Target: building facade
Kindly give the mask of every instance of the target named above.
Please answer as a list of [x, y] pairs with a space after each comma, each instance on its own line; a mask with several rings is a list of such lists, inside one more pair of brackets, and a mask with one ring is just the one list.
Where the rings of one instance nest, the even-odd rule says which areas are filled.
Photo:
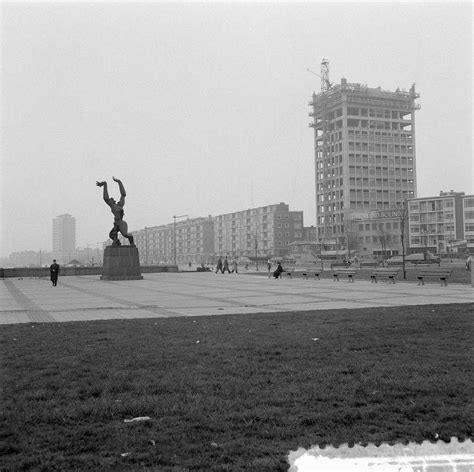
[[281, 203], [215, 216], [214, 233], [214, 251], [216, 255], [236, 257], [244, 256], [253, 259], [266, 259], [272, 257], [282, 257], [289, 254], [291, 248], [289, 244], [296, 240], [301, 240], [303, 236], [303, 211], [290, 211], [288, 203]]
[[64, 214], [53, 218], [52, 227], [52, 250], [53, 256], [59, 263], [66, 263], [74, 257], [76, 246], [76, 219], [69, 214]]
[[474, 195], [469, 195], [462, 198], [464, 232], [464, 238], [466, 242], [466, 249], [469, 254], [474, 254]]
[[402, 220], [404, 217], [404, 213], [402, 209], [389, 209], [387, 210], [371, 210], [367, 212], [352, 213], [350, 219], [346, 220], [345, 228], [346, 232], [347, 250], [345, 251], [347, 255], [356, 254], [362, 259], [367, 259], [374, 258], [380, 260], [397, 255], [402, 254], [403, 246], [408, 238], [405, 238], [402, 245], [402, 231], [407, 235], [406, 226]]
[[333, 85], [315, 95], [310, 103], [313, 122], [309, 124], [314, 130], [316, 206], [316, 223], [319, 240], [334, 239], [339, 250], [348, 247], [346, 221], [355, 219], [354, 214], [378, 210], [395, 210], [402, 207], [405, 199], [416, 197], [415, 111], [420, 107], [414, 102], [418, 96], [413, 85], [408, 92], [399, 90], [392, 92], [351, 83], [342, 78], [340, 85]]
[[140, 261], [141, 264], [157, 264], [161, 263], [168, 264], [185, 264], [190, 262], [193, 264], [211, 263], [214, 252], [214, 226], [212, 216], [179, 221], [165, 225], [145, 228], [141, 230], [133, 232], [135, 243], [139, 249]]
[[428, 251], [437, 254], [448, 254], [459, 251], [466, 247], [466, 237], [474, 238], [474, 217], [474, 197], [470, 196], [466, 197], [464, 192], [440, 192], [439, 196], [410, 199], [408, 203], [409, 235], [410, 253], [424, 253]]

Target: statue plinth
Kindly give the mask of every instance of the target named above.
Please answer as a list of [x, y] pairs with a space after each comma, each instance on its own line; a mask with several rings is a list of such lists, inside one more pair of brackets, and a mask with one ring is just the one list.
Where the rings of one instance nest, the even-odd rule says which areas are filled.
[[103, 262], [102, 280], [136, 280], [143, 279], [141, 273], [138, 250], [137, 246], [125, 245], [116, 246], [112, 245], [106, 247], [104, 251]]

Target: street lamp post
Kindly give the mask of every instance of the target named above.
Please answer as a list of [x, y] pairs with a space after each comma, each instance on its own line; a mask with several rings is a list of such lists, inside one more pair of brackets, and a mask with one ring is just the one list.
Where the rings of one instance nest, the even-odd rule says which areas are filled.
[[148, 265], [148, 239], [147, 228], [146, 225], [144, 229], [145, 237], [145, 264]]
[[258, 245], [257, 232], [255, 235], [255, 248], [256, 264], [256, 270], [258, 273]]
[[174, 222], [173, 230], [174, 246], [174, 265], [177, 265], [177, 261], [176, 244], [176, 221], [179, 217], [180, 218], [188, 217], [188, 215], [175, 215], [173, 216]]
[[424, 258], [425, 262], [427, 260], [428, 244], [428, 232], [427, 228], [423, 230], [422, 229], [422, 233], [424, 237]]

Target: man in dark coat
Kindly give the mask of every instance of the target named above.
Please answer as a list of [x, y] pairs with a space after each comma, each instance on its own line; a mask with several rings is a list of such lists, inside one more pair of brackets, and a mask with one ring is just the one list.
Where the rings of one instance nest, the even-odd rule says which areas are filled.
[[53, 264], [50, 265], [50, 278], [53, 286], [57, 286], [58, 277], [59, 273], [60, 266], [57, 263], [55, 258], [53, 261]]
[[274, 278], [278, 279], [283, 271], [282, 265], [279, 261], [278, 264], [277, 268], [274, 272], [273, 274]]

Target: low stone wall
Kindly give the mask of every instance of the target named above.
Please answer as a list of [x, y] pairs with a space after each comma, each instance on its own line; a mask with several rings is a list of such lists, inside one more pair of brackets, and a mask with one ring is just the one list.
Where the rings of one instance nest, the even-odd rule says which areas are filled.
[[[50, 277], [49, 267], [19, 267], [17, 268], [0, 268], [0, 278], [18, 278], [22, 277], [27, 278], [31, 278]], [[67, 267], [61, 266], [59, 277], [68, 276], [102, 275], [102, 266], [72, 267]], [[144, 273], [172, 272], [174, 273], [178, 272], [178, 267], [174, 265], [146, 265], [141, 267], [141, 272]]]

